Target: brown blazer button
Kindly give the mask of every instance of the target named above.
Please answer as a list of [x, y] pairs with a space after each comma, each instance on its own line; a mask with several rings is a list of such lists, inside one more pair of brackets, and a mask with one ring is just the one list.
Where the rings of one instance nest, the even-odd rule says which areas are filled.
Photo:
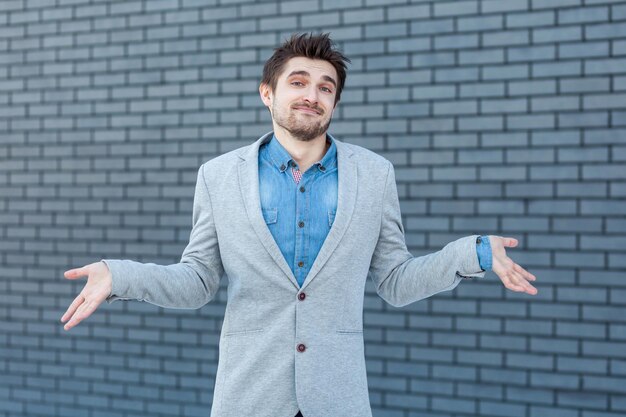
[[300, 352], [304, 352], [306, 350], [306, 346], [304, 344], [300, 344], [297, 346], [297, 350]]
[[302, 299], [303, 301], [306, 297], [305, 293], [301, 292], [303, 293], [299, 293], [298, 295], [298, 299], [302, 301]]

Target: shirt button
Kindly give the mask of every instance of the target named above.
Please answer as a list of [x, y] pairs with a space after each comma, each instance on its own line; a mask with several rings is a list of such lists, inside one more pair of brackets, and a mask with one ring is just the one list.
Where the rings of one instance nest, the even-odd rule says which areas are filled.
[[302, 221], [301, 220], [298, 224], [298, 225], [300, 228], [304, 227], [304, 222]]
[[482, 242], [480, 235], [478, 238], [477, 236], [476, 243], [479, 244]]
[[280, 168], [281, 171], [285, 169], [286, 168], [284, 164], [282, 164]]
[[323, 166], [321, 164], [319, 168], [321, 171], [325, 171], [327, 169]]
[[305, 293], [301, 292], [303, 293], [299, 293], [298, 295], [298, 299], [301, 301], [303, 301], [306, 297]]
[[299, 267], [303, 267], [304, 266], [304, 262], [303, 261], [299, 261], [298, 264]]
[[305, 187], [303, 186], [301, 186], [299, 190], [302, 192], [305, 192]]
[[304, 352], [306, 350], [306, 346], [304, 344], [300, 344], [297, 346], [297, 350], [300, 352]]

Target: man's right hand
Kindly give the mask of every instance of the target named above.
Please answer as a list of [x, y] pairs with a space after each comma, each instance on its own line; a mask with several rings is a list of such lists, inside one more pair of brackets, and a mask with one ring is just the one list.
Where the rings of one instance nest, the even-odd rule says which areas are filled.
[[76, 297], [65, 313], [61, 318], [61, 322], [65, 322], [70, 319], [63, 328], [67, 331], [92, 314], [103, 301], [110, 296], [112, 289], [112, 276], [108, 267], [104, 262], [100, 261], [82, 267], [69, 270], [64, 272], [65, 279], [76, 279], [87, 276], [87, 282], [80, 294]]

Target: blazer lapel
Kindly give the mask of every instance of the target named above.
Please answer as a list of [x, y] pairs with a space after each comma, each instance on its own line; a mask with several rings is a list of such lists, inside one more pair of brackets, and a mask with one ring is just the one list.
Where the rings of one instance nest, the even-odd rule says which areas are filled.
[[308, 274], [303, 283], [302, 290], [313, 280], [332, 254], [347, 229], [355, 207], [357, 191], [357, 168], [356, 161], [352, 158], [353, 152], [350, 148], [330, 135], [335, 142], [337, 150], [338, 180], [338, 197], [336, 214], [331, 228]]
[[[297, 289], [301, 288], [263, 219], [260, 203], [259, 187], [258, 154], [260, 146], [271, 138], [272, 132], [268, 132], [251, 145], [242, 149], [239, 153], [241, 160], [238, 165], [239, 184], [247, 215], [259, 239], [269, 254]], [[341, 239], [347, 228], [354, 209], [357, 191], [357, 171], [356, 162], [352, 159], [353, 151], [332, 136], [337, 148], [338, 180], [338, 201], [336, 215], [332, 226], [302, 286], [303, 289], [316, 276], [328, 259]]]
[[260, 202], [259, 185], [258, 155], [261, 144], [270, 139], [273, 132], [269, 132], [260, 138], [250, 146], [242, 149], [239, 154], [241, 160], [238, 165], [238, 169], [239, 183], [247, 215], [259, 239], [273, 259], [298, 289], [299, 287], [297, 281], [267, 226], [263, 218]]

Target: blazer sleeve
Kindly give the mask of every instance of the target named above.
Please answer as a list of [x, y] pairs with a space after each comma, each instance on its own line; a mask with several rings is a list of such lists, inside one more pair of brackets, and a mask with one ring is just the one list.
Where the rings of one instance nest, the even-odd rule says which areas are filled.
[[480, 267], [475, 243], [477, 235], [467, 236], [449, 243], [439, 251], [418, 257], [412, 257], [406, 246], [393, 164], [389, 163], [383, 199], [380, 230], [378, 240], [372, 258], [368, 274], [374, 282], [378, 295], [392, 306], [401, 307], [443, 291], [454, 289], [464, 278], [484, 277], [485, 273]]
[[200, 308], [216, 296], [224, 269], [221, 260], [211, 201], [204, 173], [205, 165], [201, 166], [198, 172], [193, 205], [192, 226], [189, 242], [185, 248], [179, 263], [170, 265], [159, 265], [152, 263], [142, 263], [130, 260], [103, 259], [111, 271], [112, 277], [112, 292], [106, 300], [109, 304], [117, 300], [140, 300], [163, 307], [185, 309]]

